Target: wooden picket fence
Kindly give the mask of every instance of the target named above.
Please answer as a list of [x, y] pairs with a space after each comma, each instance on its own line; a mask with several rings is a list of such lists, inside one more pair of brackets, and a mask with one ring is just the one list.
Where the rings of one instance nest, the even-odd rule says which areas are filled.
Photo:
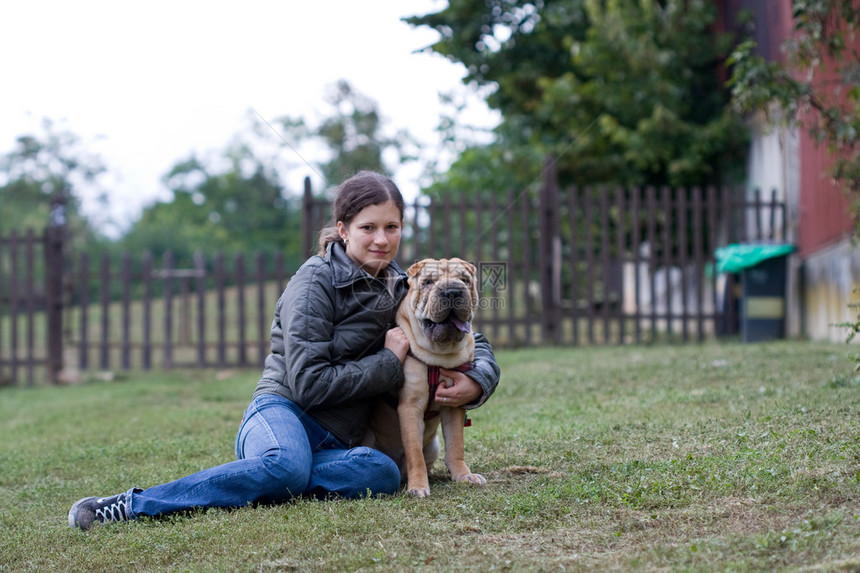
[[[716, 247], [739, 242], [784, 240], [785, 206], [774, 196], [713, 187], [682, 189], [659, 188], [559, 187], [550, 161], [539, 188], [431, 201], [424, 197], [408, 203], [398, 261], [404, 268], [419, 259], [457, 256], [476, 264], [482, 297], [473, 325], [497, 347], [646, 343], [659, 340], [701, 340], [738, 333], [737, 296], [733, 276], [719, 275], [714, 269]], [[176, 268], [170, 252], [157, 259], [147, 254], [92, 260], [86, 252], [73, 257], [65, 251], [66, 229], [55, 224], [40, 234], [30, 232], [0, 237], [0, 383], [26, 385], [72, 380], [86, 372], [143, 369], [260, 367], [269, 350], [268, 336], [276, 300], [294, 271], [280, 256], [236, 255], [197, 256], [191, 268]], [[302, 236], [306, 253], [315, 252], [316, 233], [325, 220], [329, 204], [314, 195], [306, 180]]]

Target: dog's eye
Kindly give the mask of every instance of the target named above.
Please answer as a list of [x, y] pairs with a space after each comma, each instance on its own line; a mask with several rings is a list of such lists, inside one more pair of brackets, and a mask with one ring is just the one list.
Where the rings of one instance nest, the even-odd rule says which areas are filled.
[[471, 277], [467, 275], [465, 275], [461, 277], [462, 282], [463, 282], [467, 285], [469, 285], [471, 282]]

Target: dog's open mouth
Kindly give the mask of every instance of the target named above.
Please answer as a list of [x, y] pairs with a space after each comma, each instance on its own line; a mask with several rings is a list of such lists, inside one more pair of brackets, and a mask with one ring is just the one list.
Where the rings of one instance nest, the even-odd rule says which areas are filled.
[[441, 326], [450, 327], [452, 326], [462, 333], [469, 333], [471, 328], [470, 321], [464, 321], [450, 314], [449, 317], [443, 321], [439, 322], [435, 322], [429, 319], [421, 320], [422, 326], [425, 330]]
[[421, 327], [426, 336], [437, 343], [458, 342], [466, 335], [470, 332], [471, 326], [469, 322], [456, 317], [452, 315], [440, 322], [435, 322], [428, 319], [421, 320]]

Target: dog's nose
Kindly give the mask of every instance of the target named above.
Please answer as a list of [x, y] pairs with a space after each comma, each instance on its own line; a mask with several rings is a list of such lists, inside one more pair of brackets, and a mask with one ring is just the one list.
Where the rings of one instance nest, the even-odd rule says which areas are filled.
[[453, 299], [458, 298], [462, 296], [462, 290], [458, 288], [446, 288], [441, 291], [441, 296], [448, 299]]

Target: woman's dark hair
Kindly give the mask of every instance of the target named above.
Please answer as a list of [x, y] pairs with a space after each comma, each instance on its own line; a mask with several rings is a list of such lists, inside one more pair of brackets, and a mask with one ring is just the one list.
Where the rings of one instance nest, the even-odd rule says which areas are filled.
[[331, 219], [328, 225], [319, 233], [319, 256], [324, 256], [329, 243], [343, 241], [336, 226], [339, 221], [348, 226], [356, 215], [365, 208], [369, 206], [382, 204], [390, 200], [394, 202], [400, 213], [402, 220], [405, 209], [404, 201], [399, 190], [392, 180], [386, 176], [372, 171], [362, 171], [342, 182], [339, 188], [336, 197], [332, 205]]

